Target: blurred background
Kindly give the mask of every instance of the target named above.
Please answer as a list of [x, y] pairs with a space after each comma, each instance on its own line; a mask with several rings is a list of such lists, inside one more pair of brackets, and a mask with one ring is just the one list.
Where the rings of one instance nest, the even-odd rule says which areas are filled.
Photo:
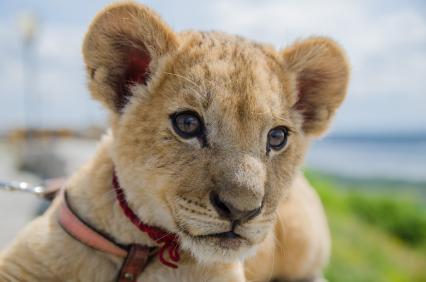
[[[313, 35], [333, 36], [346, 49], [352, 65], [352, 77], [348, 97], [338, 114], [329, 135], [313, 144], [305, 165], [306, 175], [317, 189], [326, 207], [334, 242], [331, 262], [325, 274], [330, 281], [426, 281], [426, 17], [426, 2], [420, 0], [402, 1], [281, 1], [277, 0], [253, 1], [143, 1], [159, 12], [176, 31], [188, 29], [219, 30], [242, 35], [255, 40], [273, 43], [278, 48], [283, 48], [295, 40]], [[93, 154], [98, 137], [106, 130], [106, 114], [98, 104], [91, 100], [85, 85], [85, 75], [80, 48], [86, 28], [97, 11], [110, 1], [57, 0], [23, 1], [2, 0], [0, 4], [0, 180], [26, 180], [36, 184], [47, 178], [70, 174]], [[31, 195], [0, 192], [0, 249], [7, 245], [43, 203]]]

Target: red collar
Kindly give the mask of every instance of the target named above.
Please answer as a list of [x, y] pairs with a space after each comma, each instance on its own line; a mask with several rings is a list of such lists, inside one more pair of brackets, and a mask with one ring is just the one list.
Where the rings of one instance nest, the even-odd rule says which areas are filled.
[[[116, 256], [125, 258], [118, 277], [118, 281], [136, 281], [137, 278], [147, 265], [150, 253], [151, 248], [137, 244], [133, 244], [126, 246], [117, 243], [108, 236], [99, 231], [79, 217], [73, 209], [69, 205], [65, 189], [61, 189], [61, 204], [59, 209], [58, 220], [59, 224], [67, 233], [80, 242], [96, 250]], [[159, 259], [163, 264], [172, 268], [178, 268], [174, 262], [178, 262], [180, 258], [178, 239], [177, 235], [167, 232], [159, 228], [144, 224], [129, 206], [125, 198], [124, 192], [120, 186], [117, 178], [114, 172], [112, 183], [115, 193], [120, 206], [128, 219], [143, 232], [147, 234], [154, 241], [161, 245], [157, 253]], [[167, 249], [171, 262], [165, 259], [164, 253]]]
[[166, 265], [173, 268], [177, 268], [177, 265], [171, 262], [167, 261], [164, 257], [164, 252], [167, 248], [170, 259], [174, 262], [178, 262], [180, 258], [179, 251], [178, 237], [175, 234], [168, 232], [156, 227], [150, 226], [142, 222], [141, 220], [133, 211], [129, 206], [125, 196], [124, 192], [120, 186], [116, 175], [114, 172], [113, 179], [113, 186], [116, 193], [116, 197], [119, 202], [121, 208], [128, 219], [140, 230], [145, 233], [153, 240], [158, 243], [162, 245], [158, 253], [158, 256], [161, 262]]

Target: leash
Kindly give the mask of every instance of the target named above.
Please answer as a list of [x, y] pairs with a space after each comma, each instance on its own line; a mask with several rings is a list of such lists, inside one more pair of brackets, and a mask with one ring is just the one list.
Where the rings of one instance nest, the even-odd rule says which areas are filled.
[[62, 178], [55, 178], [44, 181], [41, 185], [32, 185], [26, 182], [12, 181], [0, 181], [0, 191], [2, 190], [16, 192], [23, 192], [33, 194], [37, 196], [48, 200], [52, 200], [60, 190], [63, 186], [66, 180]]

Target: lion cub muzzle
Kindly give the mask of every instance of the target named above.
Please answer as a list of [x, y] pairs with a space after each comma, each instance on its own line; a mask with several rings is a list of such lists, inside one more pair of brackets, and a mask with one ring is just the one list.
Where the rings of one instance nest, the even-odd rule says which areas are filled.
[[244, 223], [254, 218], [261, 213], [263, 205], [264, 193], [265, 171], [263, 163], [255, 157], [246, 154], [238, 153], [227, 159], [219, 157], [218, 162], [222, 161], [222, 166], [213, 172], [212, 180], [214, 184], [213, 189], [209, 195], [210, 202], [221, 218], [231, 221], [232, 224]]

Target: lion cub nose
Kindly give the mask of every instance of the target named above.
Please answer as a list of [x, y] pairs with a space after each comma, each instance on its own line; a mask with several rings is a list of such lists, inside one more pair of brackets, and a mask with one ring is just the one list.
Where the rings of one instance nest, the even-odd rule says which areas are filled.
[[220, 216], [230, 220], [232, 222], [238, 222], [242, 223], [247, 221], [255, 217], [260, 214], [262, 206], [256, 208], [251, 210], [240, 210], [236, 208], [231, 204], [221, 200], [219, 196], [216, 192], [212, 191], [210, 194], [210, 201], [213, 206], [217, 212]]

